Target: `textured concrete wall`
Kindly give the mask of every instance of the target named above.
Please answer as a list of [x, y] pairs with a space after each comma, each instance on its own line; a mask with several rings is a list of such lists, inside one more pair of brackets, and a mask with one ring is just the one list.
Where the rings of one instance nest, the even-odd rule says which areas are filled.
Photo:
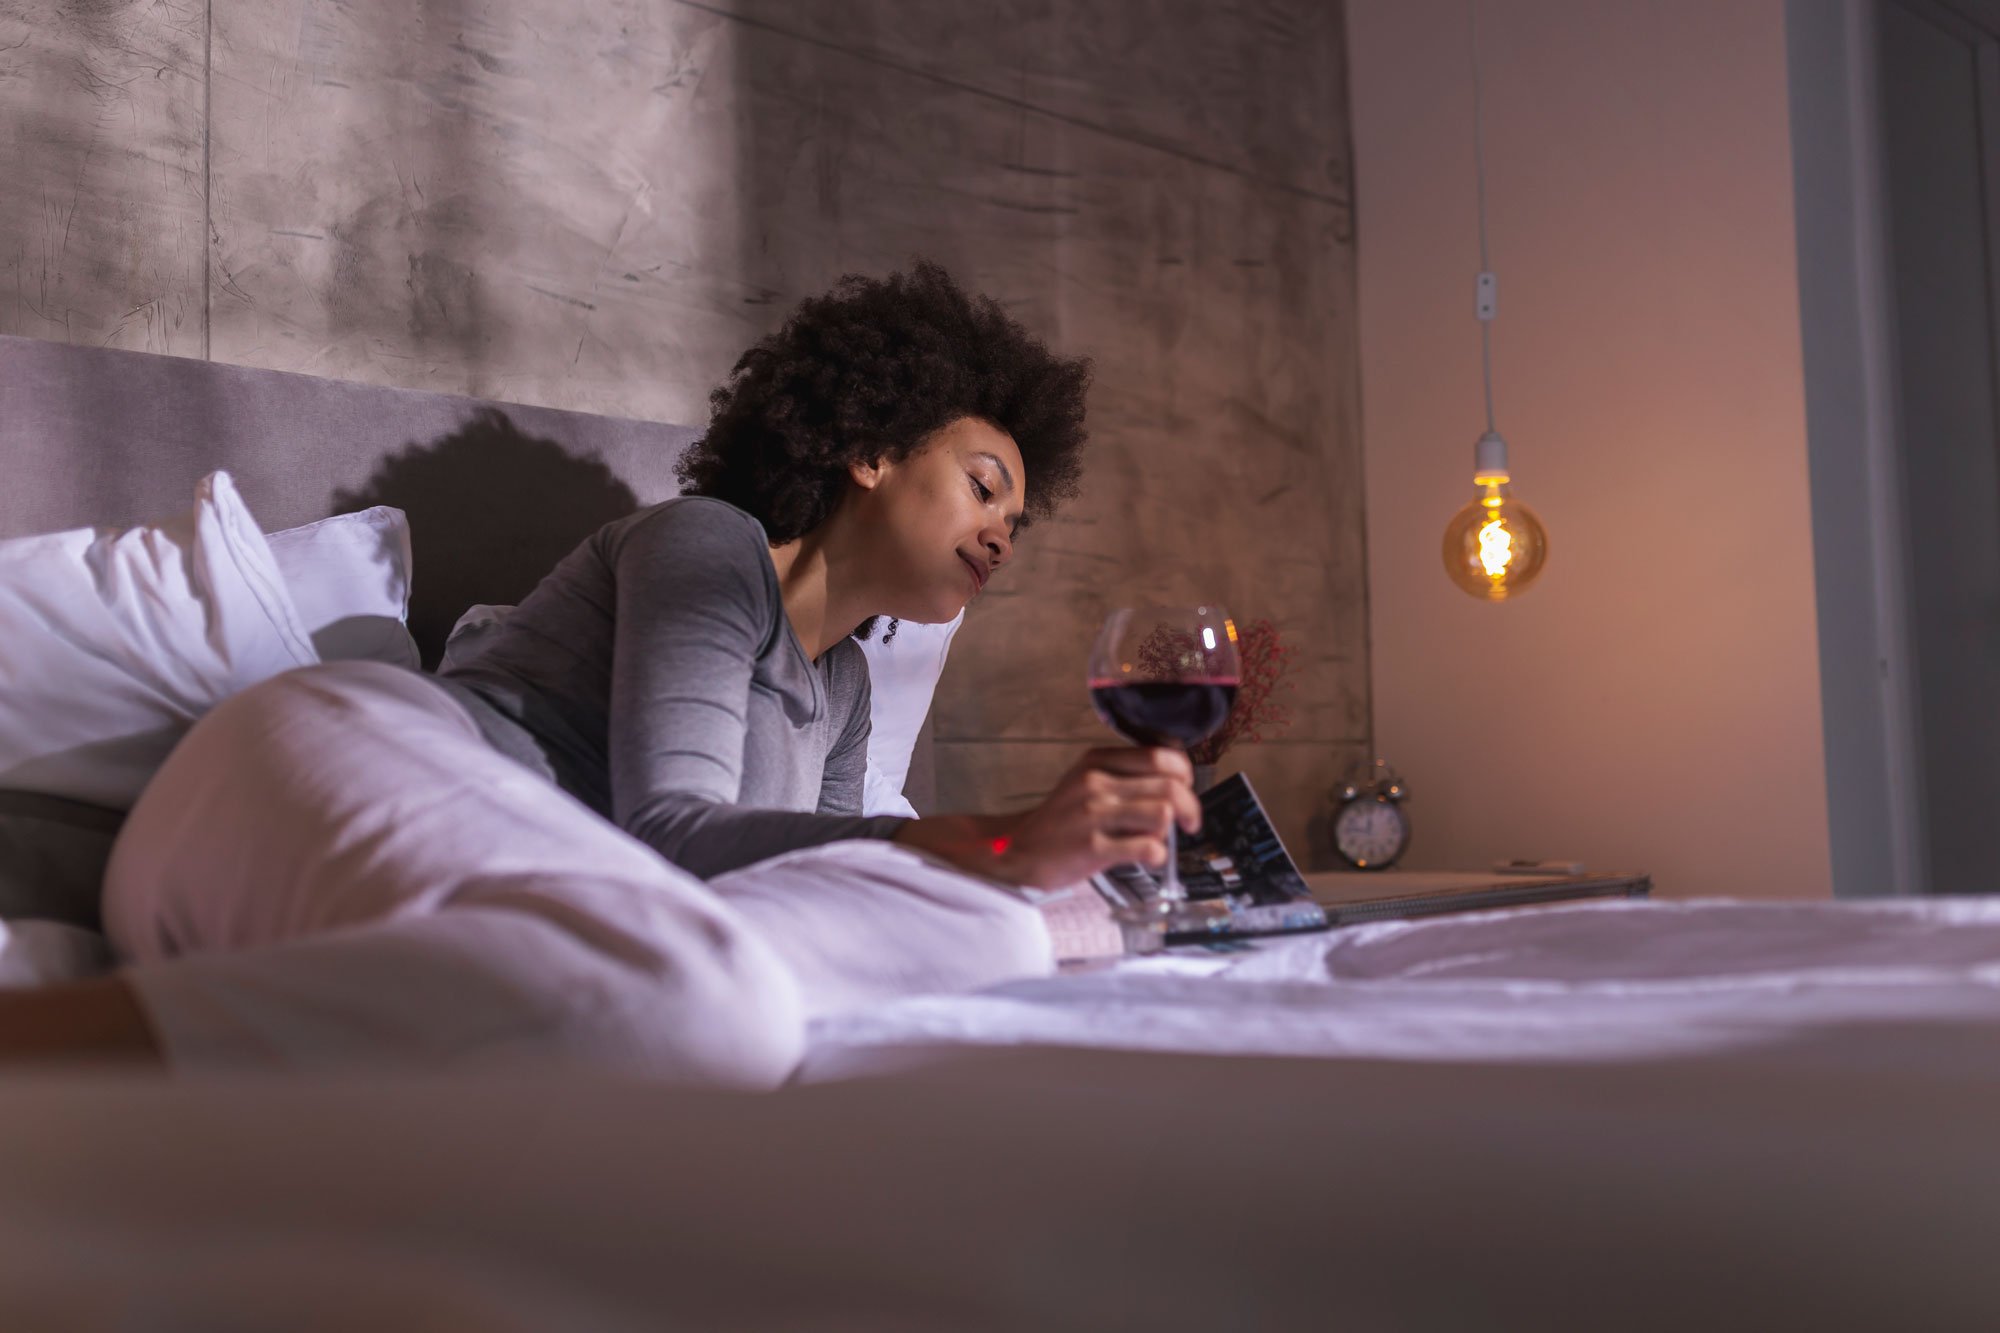
[[662, 420], [702, 421], [706, 394], [744, 345], [843, 271], [882, 271], [926, 254], [1005, 302], [1064, 349], [1096, 356], [1095, 452], [1085, 497], [1061, 522], [1038, 529], [960, 635], [937, 709], [939, 802], [995, 807], [1030, 800], [1081, 745], [1106, 737], [1084, 698], [1083, 657], [1106, 608], [1144, 595], [1221, 597], [1242, 616], [1276, 617], [1303, 649], [1295, 724], [1282, 742], [1239, 752], [1300, 841], [1311, 805], [1363, 743], [1368, 728], [1367, 647], [1344, 59], [1339, 9], [1305, 0], [1015, 0], [976, 7], [909, 0], [555, 3], [551, 0], [69, 0], [0, 7], [0, 330]]

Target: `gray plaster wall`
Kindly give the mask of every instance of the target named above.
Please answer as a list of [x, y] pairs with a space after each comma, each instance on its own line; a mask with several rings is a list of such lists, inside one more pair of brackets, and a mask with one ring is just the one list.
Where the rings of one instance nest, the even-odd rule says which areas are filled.
[[1108, 738], [1086, 703], [1083, 657], [1105, 609], [1141, 597], [1223, 599], [1242, 618], [1273, 617], [1301, 649], [1292, 725], [1281, 740], [1237, 752], [1301, 851], [1323, 792], [1367, 745], [1369, 694], [1351, 188], [1341, 10], [1312, 0], [1001, 0], [983, 5], [904, 0], [645, 0], [0, 0], [0, 331], [651, 419], [700, 423], [707, 393], [746, 344], [844, 271], [880, 272], [928, 255], [1001, 300], [1060, 347], [1098, 360], [1087, 493], [1060, 521], [1037, 528], [960, 633], [935, 711], [938, 806], [1000, 808], [1030, 802], [1084, 745]]

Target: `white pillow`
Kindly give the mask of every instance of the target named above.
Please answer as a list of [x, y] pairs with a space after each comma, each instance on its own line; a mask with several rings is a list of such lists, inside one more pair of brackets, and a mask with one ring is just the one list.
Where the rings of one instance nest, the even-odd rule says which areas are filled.
[[[869, 664], [871, 683], [871, 734], [863, 798], [863, 814], [915, 816], [915, 811], [903, 794], [915, 743], [927, 717], [952, 638], [963, 621], [963, 612], [946, 624], [900, 623], [893, 641], [882, 642], [888, 621], [881, 622], [871, 639], [860, 644]], [[488, 646], [514, 608], [507, 606], [476, 605], [461, 616], [448, 637], [439, 671], [468, 663]]]
[[267, 535], [271, 551], [320, 660], [373, 660], [416, 669], [421, 664], [417, 646], [406, 628], [411, 585], [411, 539], [405, 513], [391, 506], [378, 506]]
[[222, 698], [275, 674], [318, 661], [264, 537], [224, 471], [198, 482], [193, 511], [161, 523], [124, 530], [87, 528], [0, 542], [0, 788], [39, 792], [121, 810], [129, 808], [172, 746], [193, 722]]
[[888, 620], [880, 621], [872, 637], [860, 644], [869, 664], [872, 696], [871, 734], [863, 801], [863, 814], [915, 816], [916, 812], [903, 794], [914, 747], [928, 715], [950, 645], [964, 618], [964, 611], [944, 625], [900, 621], [893, 638], [884, 643]]

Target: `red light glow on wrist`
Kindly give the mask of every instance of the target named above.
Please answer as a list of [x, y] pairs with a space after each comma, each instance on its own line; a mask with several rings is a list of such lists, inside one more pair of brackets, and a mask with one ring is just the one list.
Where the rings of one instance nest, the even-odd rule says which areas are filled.
[[990, 851], [993, 856], [997, 857], [1005, 854], [1011, 846], [1013, 840], [1010, 836], [1002, 835], [992, 839], [989, 845]]

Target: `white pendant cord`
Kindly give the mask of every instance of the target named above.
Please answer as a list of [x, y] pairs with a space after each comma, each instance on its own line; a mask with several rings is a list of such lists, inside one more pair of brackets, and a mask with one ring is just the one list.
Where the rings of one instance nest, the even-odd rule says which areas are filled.
[[1488, 434], [1497, 434], [1493, 401], [1490, 330], [1496, 303], [1496, 284], [1489, 260], [1486, 214], [1486, 176], [1483, 134], [1483, 102], [1478, 49], [1478, 0], [1467, 0], [1474, 109], [1474, 126], [1478, 224], [1480, 252], [1480, 271], [1476, 297], [1476, 312], [1480, 323], [1483, 379]]

